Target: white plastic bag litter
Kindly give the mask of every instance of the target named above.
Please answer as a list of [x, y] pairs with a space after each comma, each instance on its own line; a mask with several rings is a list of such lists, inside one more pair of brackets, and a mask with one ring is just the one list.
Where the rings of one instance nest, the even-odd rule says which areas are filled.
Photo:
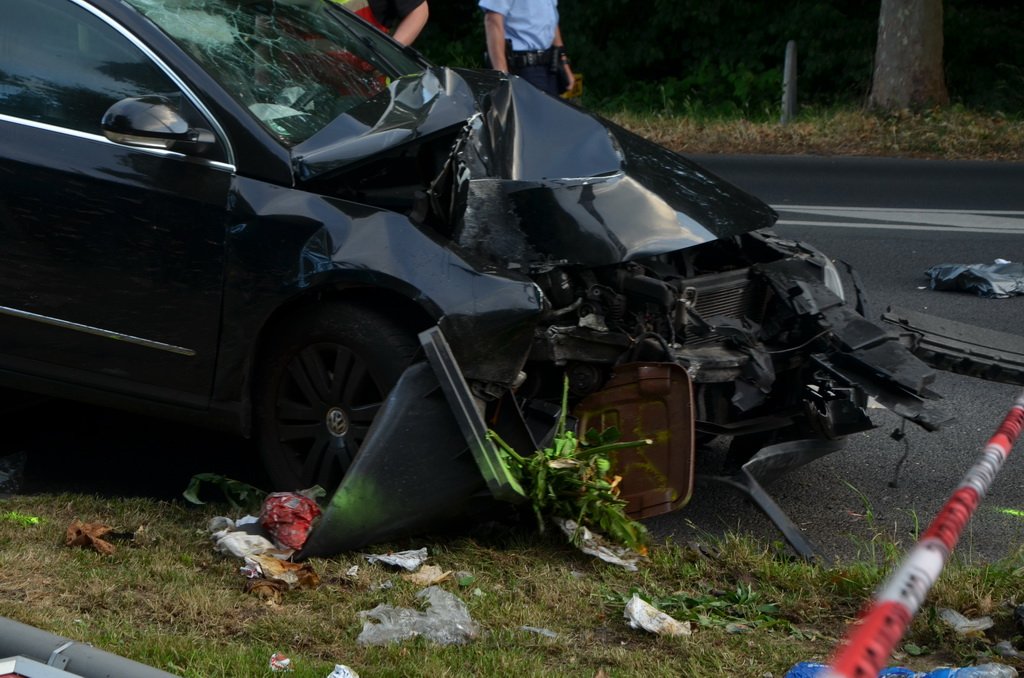
[[437, 586], [431, 586], [419, 592], [416, 597], [427, 599], [428, 608], [422, 612], [407, 608], [399, 608], [389, 605], [379, 605], [371, 610], [359, 612], [364, 621], [363, 628], [356, 642], [361, 645], [383, 645], [400, 641], [417, 636], [422, 636], [439, 645], [462, 644], [477, 637], [479, 633], [478, 626], [470, 616], [467, 607], [458, 597]]
[[642, 629], [659, 635], [678, 636], [687, 636], [692, 634], [690, 622], [680, 622], [669, 615], [657, 609], [642, 599], [635, 593], [627, 604], [624, 612], [624, 616], [629, 626], [635, 629]]
[[971, 619], [960, 613], [949, 608], [941, 608], [938, 612], [940, 619], [954, 630], [959, 635], [980, 635], [986, 630], [992, 627], [994, 623], [991, 617], [986, 616], [974, 619]]
[[429, 556], [425, 547], [417, 550], [411, 550], [377, 555], [363, 554], [369, 563], [379, 563], [399, 567], [411, 572], [417, 570]]
[[215, 548], [219, 551], [242, 559], [248, 556], [261, 554], [271, 551], [278, 550], [276, 546], [263, 536], [237, 531], [229, 532], [223, 531], [214, 534]]
[[[643, 559], [642, 555], [629, 548], [609, 543], [598, 534], [594, 533], [585, 527], [579, 527], [580, 537], [578, 548], [584, 553], [591, 555], [611, 564], [617, 565], [629, 571], [638, 571], [637, 563]], [[570, 540], [577, 530], [577, 522], [568, 519], [556, 518], [553, 520]]]

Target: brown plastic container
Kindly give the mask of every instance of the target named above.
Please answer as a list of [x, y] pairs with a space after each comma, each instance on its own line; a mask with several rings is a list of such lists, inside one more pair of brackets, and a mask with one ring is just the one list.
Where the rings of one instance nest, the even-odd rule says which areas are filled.
[[628, 502], [627, 512], [633, 519], [644, 518], [669, 512], [685, 505], [692, 495], [694, 475], [694, 423], [692, 383], [686, 371], [676, 363], [627, 363], [614, 368], [612, 377], [603, 389], [586, 397], [576, 409], [581, 437], [591, 428], [602, 430], [615, 426], [620, 432], [620, 442], [650, 438], [654, 444], [612, 452], [613, 473], [622, 476], [620, 496]]

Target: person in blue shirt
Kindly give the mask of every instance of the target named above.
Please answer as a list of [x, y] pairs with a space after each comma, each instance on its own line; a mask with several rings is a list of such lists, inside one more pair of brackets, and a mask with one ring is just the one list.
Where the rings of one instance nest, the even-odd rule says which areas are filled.
[[484, 22], [488, 56], [493, 69], [518, 75], [544, 91], [556, 95], [572, 88], [574, 77], [560, 32], [557, 0], [479, 0], [478, 5], [485, 11]]

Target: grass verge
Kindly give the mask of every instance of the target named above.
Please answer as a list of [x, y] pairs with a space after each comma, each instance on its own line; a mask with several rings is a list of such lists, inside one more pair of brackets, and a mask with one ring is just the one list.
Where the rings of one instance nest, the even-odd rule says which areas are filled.
[[[0, 519], [0, 614], [184, 676], [234, 677], [269, 675], [268, 658], [278, 650], [293, 658], [294, 676], [327, 676], [336, 662], [350, 666], [364, 676], [599, 676], [780, 676], [797, 661], [826, 659], [892, 562], [808, 565], [745, 538], [706, 539], [698, 545], [655, 544], [639, 572], [630, 572], [581, 555], [555, 535], [505, 528], [464, 536], [417, 540], [389, 545], [396, 550], [427, 546], [432, 565], [464, 574], [441, 585], [464, 600], [482, 633], [466, 645], [439, 647], [420, 639], [377, 648], [356, 644], [362, 623], [358, 613], [384, 603], [416, 609], [418, 586], [354, 553], [311, 561], [322, 582], [316, 589], [288, 591], [277, 605], [245, 593], [239, 560], [215, 552], [205, 528], [208, 518], [231, 509], [143, 499], [114, 499], [68, 494], [20, 496], [0, 501], [0, 511], [40, 517], [39, 523]], [[922, 668], [986, 660], [996, 640], [1020, 640], [1011, 617], [1024, 583], [1024, 551], [999, 563], [977, 566], [954, 561], [947, 569], [892, 663]], [[659, 637], [627, 627], [621, 613], [633, 591], [695, 628], [692, 637]], [[76, 518], [137, 534], [133, 541], [116, 541], [113, 555], [63, 546], [64, 529]], [[968, 616], [991, 615], [997, 624], [982, 636], [958, 637], [938, 620], [937, 609], [947, 605]], [[548, 629], [558, 635], [554, 638], [521, 629], [526, 626]]]
[[611, 119], [642, 136], [682, 153], [763, 154], [795, 154], [924, 158], [930, 159], [1024, 161], [1024, 120], [978, 113], [954, 107], [918, 113], [905, 112], [889, 115], [874, 114], [858, 110], [819, 111], [807, 110], [786, 126], [775, 120], [764, 121], [618, 112], [607, 114]]

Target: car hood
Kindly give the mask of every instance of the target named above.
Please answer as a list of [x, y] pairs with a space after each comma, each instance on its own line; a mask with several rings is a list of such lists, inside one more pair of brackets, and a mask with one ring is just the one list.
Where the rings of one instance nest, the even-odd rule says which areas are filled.
[[296, 176], [301, 182], [348, 170], [399, 148], [441, 134], [461, 130], [452, 150], [447, 181], [433, 180], [435, 202], [447, 205], [443, 218], [451, 222], [456, 241], [487, 256], [525, 265], [552, 260], [581, 265], [604, 265], [660, 254], [771, 226], [777, 217], [767, 205], [683, 157], [592, 114], [543, 93], [521, 79], [490, 72], [438, 68], [392, 82], [384, 92], [341, 116], [293, 151]]

